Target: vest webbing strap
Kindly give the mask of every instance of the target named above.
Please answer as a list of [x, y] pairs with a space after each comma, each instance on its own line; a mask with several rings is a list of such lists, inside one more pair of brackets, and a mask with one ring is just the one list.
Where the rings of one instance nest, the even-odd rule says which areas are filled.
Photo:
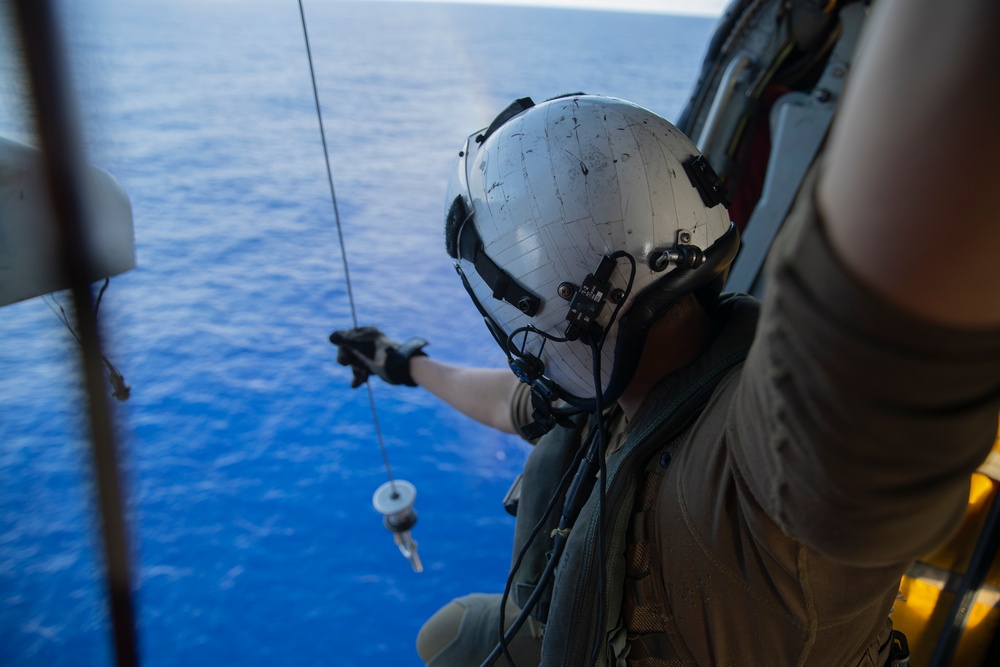
[[652, 555], [654, 551], [650, 542], [649, 522], [655, 519], [655, 504], [664, 470], [656, 466], [647, 470], [644, 480], [637, 493], [634, 513], [631, 518], [626, 543], [626, 576], [624, 581], [622, 613], [629, 639], [628, 664], [640, 667], [678, 667], [683, 664], [678, 656], [668, 633], [665, 614], [658, 601], [659, 597], [652, 574], [653, 568]]

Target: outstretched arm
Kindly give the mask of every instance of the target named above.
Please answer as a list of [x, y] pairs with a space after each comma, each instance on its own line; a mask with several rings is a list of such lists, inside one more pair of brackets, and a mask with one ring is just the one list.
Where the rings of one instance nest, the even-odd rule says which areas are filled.
[[517, 434], [510, 413], [512, 396], [519, 382], [517, 378], [511, 371], [504, 369], [475, 368], [454, 366], [423, 356], [410, 359], [410, 373], [416, 383], [460, 412], [481, 423], [506, 433]]
[[389, 338], [376, 327], [366, 326], [332, 332], [330, 340], [338, 349], [337, 362], [353, 370], [352, 388], [360, 386], [373, 374], [394, 385], [421, 386], [460, 412], [481, 423], [507, 433], [518, 434], [511, 414], [514, 392], [520, 382], [510, 370], [454, 366], [428, 358], [423, 351], [428, 342], [420, 338], [412, 338], [401, 344]]
[[861, 280], [892, 303], [932, 322], [967, 328], [984, 328], [1000, 326], [1000, 204], [996, 197], [1000, 172], [1000, 80], [995, 69], [1000, 60], [1000, 4], [994, 0], [881, 0], [876, 3], [868, 33], [833, 131], [818, 194], [831, 243], [843, 262]]

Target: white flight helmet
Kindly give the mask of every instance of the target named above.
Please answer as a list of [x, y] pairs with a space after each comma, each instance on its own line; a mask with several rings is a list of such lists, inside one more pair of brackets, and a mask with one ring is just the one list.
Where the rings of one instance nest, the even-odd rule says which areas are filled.
[[616, 399], [634, 374], [649, 327], [684, 294], [712, 285], [717, 292], [738, 247], [738, 235], [728, 216], [724, 188], [691, 141], [666, 120], [632, 103], [609, 97], [573, 94], [535, 105], [527, 97], [513, 103], [487, 129], [470, 136], [459, 155], [447, 196], [446, 245], [469, 292], [520, 379], [542, 389], [547, 398], [560, 397], [577, 406], [592, 406], [599, 391], [605, 404]]

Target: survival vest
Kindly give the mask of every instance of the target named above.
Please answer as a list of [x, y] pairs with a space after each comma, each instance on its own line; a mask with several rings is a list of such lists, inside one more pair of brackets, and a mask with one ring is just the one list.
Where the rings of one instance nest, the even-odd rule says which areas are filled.
[[[708, 350], [692, 364], [670, 376], [649, 394], [638, 417], [630, 424], [623, 446], [607, 460], [607, 489], [604, 501], [604, 554], [597, 553], [598, 492], [592, 492], [572, 530], [556, 574], [555, 586], [532, 612], [533, 619], [546, 625], [541, 664], [547, 667], [557, 665], [575, 666], [589, 663], [596, 636], [607, 646], [604, 657], [619, 655], [626, 639], [621, 626], [623, 592], [627, 565], [625, 557], [627, 534], [637, 492], [645, 479], [644, 469], [691, 426], [711, 397], [720, 381], [742, 364], [752, 342], [759, 309], [757, 301], [744, 295], [724, 295], [713, 313], [720, 331]], [[518, 553], [536, 524], [588, 429], [586, 418], [577, 418], [571, 428], [560, 428], [539, 440], [525, 466], [513, 552]], [[533, 591], [552, 549], [552, 540], [548, 537], [559, 519], [553, 516], [528, 550], [514, 581], [512, 596], [521, 607]], [[604, 588], [604, 627], [598, 629], [600, 559], [605, 560], [607, 584]]]

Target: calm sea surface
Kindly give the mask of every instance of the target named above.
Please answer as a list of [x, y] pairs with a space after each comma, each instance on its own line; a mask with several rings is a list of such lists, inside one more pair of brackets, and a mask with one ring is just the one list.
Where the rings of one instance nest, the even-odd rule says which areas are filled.
[[[115, 406], [123, 452], [144, 665], [415, 665], [414, 638], [423, 620], [454, 596], [503, 590], [514, 523], [499, 503], [526, 456], [526, 444], [470, 423], [417, 389], [373, 385], [394, 475], [417, 485], [420, 522], [414, 532], [427, 571], [414, 575], [371, 506], [371, 495], [386, 478], [364, 390], [352, 391], [326, 336], [351, 320], [297, 5], [285, 1], [65, 0], [63, 9], [90, 160], [114, 173], [132, 197], [139, 268], [112, 280], [100, 309], [108, 356], [132, 388], [132, 399]], [[413, 3], [305, 2], [358, 316], [402, 339], [416, 334], [432, 341], [428, 353], [448, 362], [497, 366], [504, 363], [457, 279], [443, 248], [443, 199], [450, 164], [467, 134], [486, 125], [515, 96], [547, 97], [576, 90], [621, 96], [675, 119], [689, 94], [713, 24], [712, 20], [619, 13]], [[89, 455], [79, 392], [75, 341], [45, 301], [37, 298], [0, 310], [0, 666], [112, 664]], [[0, 135], [32, 142], [6, 16], [0, 16]]]

